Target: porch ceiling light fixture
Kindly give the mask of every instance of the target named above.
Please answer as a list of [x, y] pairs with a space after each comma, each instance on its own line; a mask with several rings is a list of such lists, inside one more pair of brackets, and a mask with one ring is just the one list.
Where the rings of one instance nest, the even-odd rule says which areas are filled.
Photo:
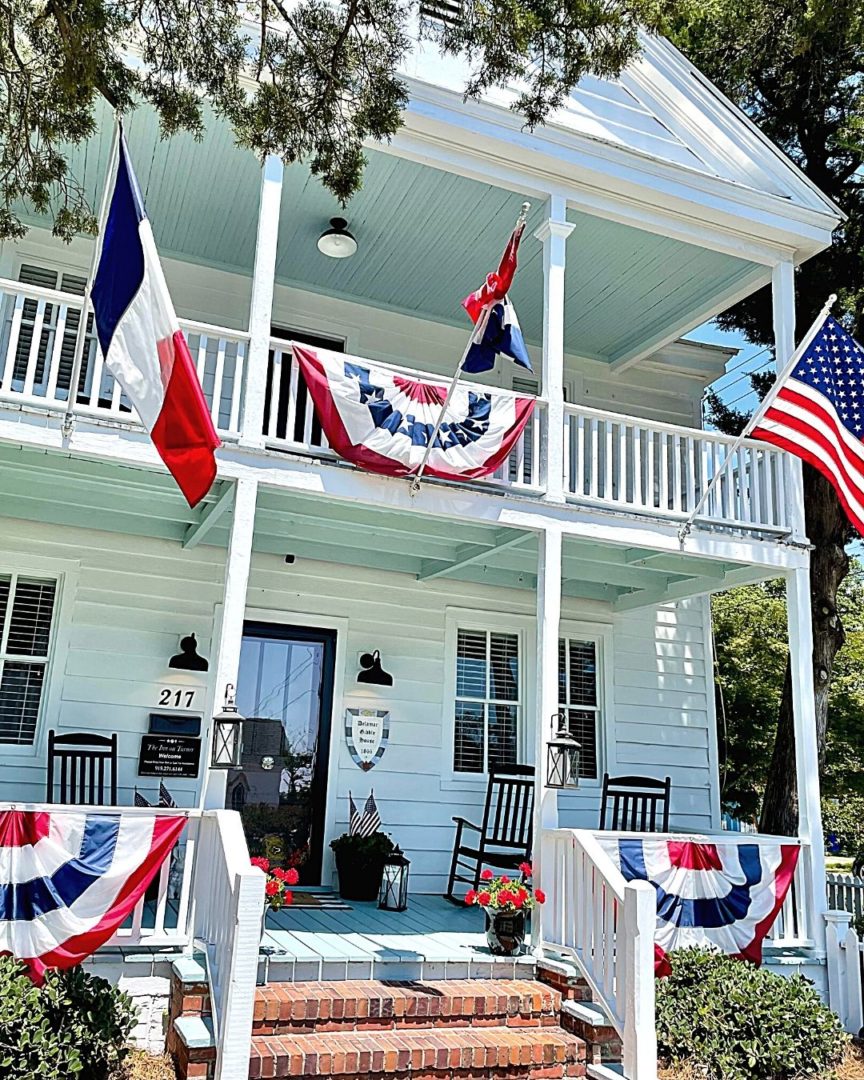
[[317, 242], [317, 248], [322, 254], [335, 259], [343, 259], [353, 256], [358, 248], [357, 241], [347, 228], [347, 220], [340, 217], [330, 218], [330, 227], [321, 234]]
[[211, 766], [216, 769], [225, 769], [238, 768], [241, 763], [243, 717], [236, 706], [234, 685], [229, 683], [226, 687], [223, 708], [213, 716], [213, 730]]
[[379, 650], [373, 652], [361, 654], [360, 661], [361, 670], [358, 674], [357, 681], [361, 683], [384, 686], [393, 686], [393, 676], [382, 669]]

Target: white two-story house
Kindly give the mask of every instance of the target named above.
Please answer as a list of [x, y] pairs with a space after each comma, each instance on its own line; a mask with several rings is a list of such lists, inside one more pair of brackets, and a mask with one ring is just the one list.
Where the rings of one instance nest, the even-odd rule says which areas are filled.
[[[536, 763], [534, 853], [549, 902], [534, 942], [577, 965], [623, 1041], [627, 1076], [651, 1077], [650, 1003], [633, 989], [646, 960], [645, 912], [577, 837], [598, 827], [603, 774], [671, 778], [671, 829], [701, 833], [721, 828], [721, 810], [708, 595], [736, 584], [787, 578], [802, 810], [797, 884], [773, 939], [818, 964], [824, 949], [824, 872], [813, 722], [808, 563], [798, 463], [768, 445], [745, 442], [727, 462], [733, 440], [701, 429], [701, 397], [732, 353], [684, 337], [749, 293], [772, 289], [778, 360], [786, 360], [796, 343], [794, 268], [829, 244], [840, 212], [673, 47], [647, 38], [642, 57], [615, 82], [586, 79], [544, 128], [526, 132], [503, 92], [465, 103], [459, 64], [420, 47], [412, 59], [404, 127], [389, 146], [370, 146], [363, 188], [344, 212], [305, 167], [256, 161], [213, 116], [200, 143], [185, 134], [160, 142], [156, 117], [144, 107], [129, 117], [125, 128], [170, 288], [221, 438], [218, 481], [204, 503], [191, 512], [107, 371], [91, 334], [79, 387], [69, 385], [92, 240], [61, 244], [37, 215], [26, 237], [0, 250], [0, 800], [45, 803], [49, 732], [117, 735], [117, 803], [158, 799], [160, 776], [142, 750], [150, 737], [177, 731], [198, 749], [160, 779], [190, 820], [182, 882], [163, 876], [155, 909], [139, 913], [117, 942], [164, 957], [203, 942], [211, 984], [216, 1076], [247, 1076], [263, 886], [224, 807], [240, 811], [250, 851], [295, 854], [311, 896], [335, 885], [330, 840], [348, 828], [349, 792], [360, 807], [373, 789], [383, 826], [411, 860], [407, 930], [365, 925], [326, 907], [271, 928], [270, 981], [490, 974], [446, 922], [466, 914], [443, 904], [457, 815], [478, 820], [492, 766]], [[292, 340], [449, 380], [471, 329], [459, 302], [494, 269], [523, 201], [531, 204], [512, 293], [537, 376], [503, 361], [480, 382], [538, 397], [534, 417], [507, 462], [487, 481], [410, 483], [358, 470], [329, 450], [291, 353]], [[542, 764], [561, 713], [581, 746], [579, 788], [555, 793]], [[212, 721], [232, 685], [245, 721], [240, 765], [211, 768]], [[97, 135], [71, 152], [72, 167], [97, 205], [106, 178], [113, 122], [106, 106]], [[348, 730], [356, 709], [385, 714], [375, 765], [362, 769]], [[357, 251], [331, 259], [316, 244], [334, 216], [345, 217]], [[376, 653], [390, 685], [361, 680], [361, 655]], [[679, 532], [719, 470], [726, 469], [687, 535]], [[175, 665], [183, 639], [195, 634], [197, 662]], [[375, 947], [375, 934], [404, 934], [405, 948]], [[593, 939], [579, 912], [594, 905]]]

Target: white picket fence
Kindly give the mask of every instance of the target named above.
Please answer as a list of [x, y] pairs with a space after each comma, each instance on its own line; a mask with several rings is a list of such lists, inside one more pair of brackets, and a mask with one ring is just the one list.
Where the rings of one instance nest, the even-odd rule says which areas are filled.
[[864, 916], [864, 880], [851, 874], [829, 873], [826, 876], [827, 880], [828, 906], [830, 910], [845, 911], [856, 917]]

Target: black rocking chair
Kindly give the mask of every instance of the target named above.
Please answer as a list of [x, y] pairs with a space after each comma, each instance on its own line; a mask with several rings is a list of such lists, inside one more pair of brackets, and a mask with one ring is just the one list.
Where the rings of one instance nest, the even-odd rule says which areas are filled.
[[[600, 825], [600, 830], [640, 832], [669, 832], [671, 778], [667, 776], [664, 780], [640, 776], [627, 776], [611, 777], [606, 773], [603, 780]], [[607, 824], [607, 814], [611, 807], [611, 823]], [[658, 811], [661, 819], [658, 825]]]
[[[109, 737], [86, 733], [55, 734], [51, 729], [48, 736], [48, 765], [46, 802], [51, 803], [100, 806], [117, 804], [117, 737], [116, 732]], [[106, 768], [110, 770], [109, 796], [106, 800]], [[55, 779], [59, 762], [58, 792], [55, 799]]]
[[[453, 817], [457, 827], [448, 885], [445, 897], [455, 903], [462, 903], [462, 898], [454, 895], [454, 887], [457, 881], [478, 889], [482, 869], [485, 864], [498, 869], [516, 871], [520, 863], [530, 860], [532, 841], [532, 818], [534, 794], [534, 766], [514, 765], [490, 770], [482, 824], [478, 826], [461, 817]], [[466, 828], [478, 834], [477, 839], [467, 845], [463, 840], [463, 833]]]

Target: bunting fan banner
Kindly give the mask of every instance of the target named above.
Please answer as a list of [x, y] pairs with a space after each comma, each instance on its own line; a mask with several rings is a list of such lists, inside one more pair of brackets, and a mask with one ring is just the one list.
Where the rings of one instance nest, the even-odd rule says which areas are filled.
[[678, 949], [702, 947], [760, 964], [762, 956], [762, 943], [774, 923], [790, 889], [800, 850], [793, 844], [737, 843], [688, 838], [671, 840], [598, 836], [598, 841], [627, 880], [644, 880], [653, 884], [657, 897], [657, 925], [655, 937], [655, 970], [658, 975], [669, 974], [667, 954]]
[[73, 968], [109, 940], [134, 908], [176, 842], [187, 820], [185, 815], [108, 812], [84, 810], [50, 812], [0, 811], [0, 954], [10, 954], [27, 964], [33, 981], [40, 982], [47, 968]]
[[[345, 355], [294, 345], [293, 351], [330, 447], [343, 458], [367, 470], [391, 476], [410, 476], [419, 468], [447, 394], [447, 386], [408, 376]], [[507, 457], [533, 414], [534, 398], [462, 384], [456, 386], [425, 468], [425, 474], [444, 479], [473, 479], [491, 475]]]

